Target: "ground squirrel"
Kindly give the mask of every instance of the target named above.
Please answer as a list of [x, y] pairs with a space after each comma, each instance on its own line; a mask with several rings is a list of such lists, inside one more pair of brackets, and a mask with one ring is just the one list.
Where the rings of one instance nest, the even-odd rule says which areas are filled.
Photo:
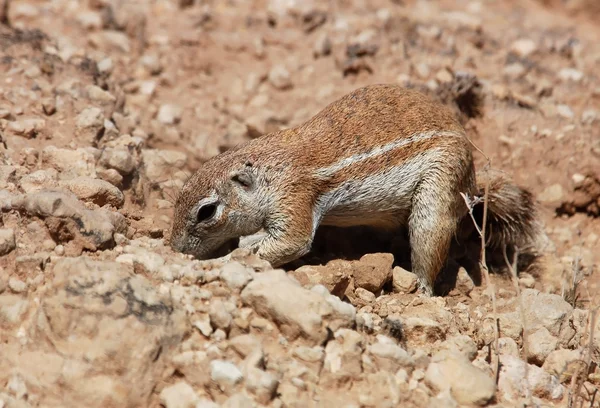
[[[392, 85], [379, 84], [359, 88], [330, 104], [308, 121], [296, 127], [270, 133], [242, 144], [208, 160], [185, 183], [176, 201], [170, 244], [176, 250], [203, 259], [212, 258], [227, 241], [264, 230], [266, 236], [250, 245], [257, 255], [277, 267], [296, 259], [309, 252], [318, 225], [349, 226], [363, 225], [384, 228], [408, 227], [411, 250], [412, 271], [418, 276], [421, 289], [431, 296], [435, 279], [446, 261], [451, 241], [468, 218], [467, 206], [462, 194], [483, 196], [483, 180], [476, 181], [471, 145], [462, 126], [450, 109], [419, 92]], [[533, 238], [535, 220], [533, 199], [530, 192], [496, 176], [490, 182], [488, 219], [491, 244], [520, 244]]]

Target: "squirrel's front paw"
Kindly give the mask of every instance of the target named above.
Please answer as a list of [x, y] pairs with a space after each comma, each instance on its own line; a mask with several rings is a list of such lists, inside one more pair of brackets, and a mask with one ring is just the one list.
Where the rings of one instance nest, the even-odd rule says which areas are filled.
[[259, 232], [252, 235], [240, 237], [238, 247], [241, 248], [245, 248], [251, 250], [255, 254], [258, 250], [260, 243], [269, 235], [265, 232]]

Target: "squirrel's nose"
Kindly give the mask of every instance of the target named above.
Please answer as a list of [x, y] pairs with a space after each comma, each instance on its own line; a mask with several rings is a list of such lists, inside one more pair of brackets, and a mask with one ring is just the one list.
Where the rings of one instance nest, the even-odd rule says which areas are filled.
[[187, 245], [186, 246], [187, 239], [187, 235], [184, 231], [183, 233], [176, 234], [172, 234], [169, 240], [169, 244], [173, 250], [180, 252], [185, 252]]

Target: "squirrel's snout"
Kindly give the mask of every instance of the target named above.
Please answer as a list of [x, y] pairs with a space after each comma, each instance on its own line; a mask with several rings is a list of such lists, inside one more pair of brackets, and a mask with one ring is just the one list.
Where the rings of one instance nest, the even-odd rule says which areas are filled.
[[169, 240], [169, 244], [174, 251], [185, 253], [187, 245], [186, 246], [187, 238], [187, 234], [185, 232], [177, 234], [173, 233], [172, 233], [170, 238]]

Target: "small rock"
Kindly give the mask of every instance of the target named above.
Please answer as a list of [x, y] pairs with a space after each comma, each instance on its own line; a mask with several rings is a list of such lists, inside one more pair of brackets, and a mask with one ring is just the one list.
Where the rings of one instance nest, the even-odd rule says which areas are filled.
[[273, 66], [268, 75], [268, 80], [276, 89], [283, 90], [291, 89], [293, 85], [290, 74], [286, 67], [280, 64]]
[[11, 108], [5, 105], [1, 105], [3, 106], [0, 106], [0, 119], [5, 119], [10, 120], [14, 119], [13, 113], [11, 112]]
[[313, 47], [313, 57], [318, 58], [331, 54], [332, 46], [331, 41], [327, 33], [321, 33], [317, 38]]
[[125, 198], [121, 190], [108, 182], [103, 180], [84, 177], [80, 177], [73, 179], [60, 181], [58, 186], [65, 188], [75, 194], [81, 200], [95, 203], [99, 206], [110, 205], [116, 208], [120, 208], [124, 204]]
[[44, 189], [52, 188], [57, 185], [58, 173], [55, 169], [46, 169], [44, 170], [38, 170], [31, 173], [21, 178], [20, 183], [20, 187], [27, 193], [38, 191]]
[[454, 76], [449, 70], [445, 68], [438, 71], [435, 76], [436, 80], [441, 83], [450, 83], [454, 80]]
[[375, 328], [373, 316], [369, 313], [358, 313], [356, 317], [357, 329], [357, 330], [361, 331], [372, 332]]
[[330, 293], [336, 296], [343, 297], [344, 294], [350, 282], [351, 276], [345, 268], [341, 267], [337, 261], [332, 261], [324, 266], [320, 266], [306, 265], [301, 267], [294, 271], [290, 271], [290, 275], [300, 282], [300, 284], [306, 287], [311, 287], [315, 285], [324, 285]]
[[353, 263], [354, 269], [353, 274], [355, 287], [359, 288], [363, 288], [373, 293], [379, 292], [386, 283], [392, 279], [392, 266], [394, 259], [393, 255], [388, 253], [376, 253], [364, 255], [359, 261]]
[[0, 256], [6, 255], [13, 251], [16, 247], [15, 233], [13, 229], [4, 228], [0, 230]]
[[273, 399], [276, 393], [279, 382], [277, 378], [272, 374], [257, 368], [252, 367], [247, 370], [246, 381], [246, 387], [248, 391], [254, 395], [258, 403], [266, 405]]
[[576, 365], [582, 358], [582, 352], [578, 350], [559, 349], [561, 350], [555, 350], [548, 354], [542, 367], [548, 373], [558, 378], [562, 383], [570, 380], [573, 373], [573, 369], [579, 369]]
[[234, 364], [228, 361], [220, 360], [213, 360], [210, 364], [211, 379], [220, 385], [225, 386], [233, 386], [242, 381], [243, 375], [239, 368]]
[[533, 289], [524, 289], [521, 293], [527, 326], [529, 330], [534, 331], [541, 327], [545, 327], [551, 335], [557, 337], [562, 343], [564, 337], [568, 335], [572, 330], [571, 325], [573, 317], [573, 308], [559, 295], [543, 293]]
[[345, 53], [352, 59], [365, 56], [374, 56], [378, 51], [380, 47], [377, 30], [372, 29], [367, 29], [351, 39]]
[[252, 94], [256, 93], [263, 80], [266, 79], [266, 74], [259, 72], [249, 72], [248, 76], [244, 85], [244, 91], [247, 93], [252, 93]]
[[503, 100], [507, 99], [509, 97], [510, 93], [509, 89], [504, 85], [502, 84], [493, 84], [491, 87], [491, 91], [494, 96], [498, 99]]
[[323, 285], [315, 285], [310, 290], [311, 292], [320, 294], [331, 308], [331, 312], [328, 317], [328, 321], [327, 325], [330, 330], [335, 331], [343, 327], [347, 327], [353, 323], [349, 322], [354, 322], [356, 317], [356, 309], [352, 304], [343, 301], [338, 297], [331, 294], [329, 292]]
[[152, 75], [157, 75], [161, 73], [163, 69], [162, 65], [158, 56], [154, 54], [145, 54], [140, 58], [140, 62], [148, 71]]
[[580, 82], [583, 78], [584, 74], [580, 71], [572, 68], [564, 68], [559, 71], [558, 75], [559, 79], [566, 82], [569, 81], [576, 82]]
[[406, 351], [389, 338], [381, 339], [386, 336], [379, 335], [378, 342], [367, 347], [367, 351], [372, 357], [379, 371], [388, 371], [394, 373], [398, 371], [402, 367], [411, 367], [414, 365], [414, 361]]
[[560, 104], [556, 106], [556, 111], [558, 115], [566, 119], [572, 119], [574, 118], [574, 114], [570, 107], [564, 104]]
[[448, 350], [456, 354], [459, 354], [465, 357], [470, 361], [472, 361], [476, 358], [477, 354], [477, 345], [472, 338], [466, 335], [457, 335], [449, 338], [441, 344], [444, 350]]
[[425, 374], [425, 382], [437, 392], [441, 392], [449, 390], [454, 399], [460, 404], [469, 405], [477, 405], [481, 406], [485, 405], [494, 397], [496, 390], [496, 385], [494, 379], [485, 374], [482, 370], [472, 365], [467, 358], [459, 354], [455, 354], [448, 352], [442, 352], [433, 356]]
[[112, 103], [116, 101], [116, 97], [110, 93], [95, 85], [89, 85], [86, 89], [87, 95], [90, 100], [102, 103]]
[[16, 374], [11, 376], [7, 384], [6, 385], [6, 389], [14, 395], [18, 399], [22, 399], [27, 396], [28, 392], [26, 382], [18, 375]]
[[246, 118], [245, 123], [247, 131], [249, 137], [254, 139], [263, 135], [264, 134], [268, 133], [267, 127], [268, 117], [267, 119], [263, 113], [255, 115]]
[[200, 398], [196, 404], [195, 408], [220, 408], [222, 407], [218, 404], [208, 399], [204, 398]]
[[179, 123], [181, 119], [183, 111], [180, 107], [174, 104], [164, 104], [160, 106], [157, 116], [159, 122], [165, 125], [174, 125]]
[[232, 316], [224, 302], [218, 299], [211, 301], [209, 309], [209, 314], [211, 322], [215, 327], [227, 331], [231, 325], [232, 320]]
[[161, 150], [147, 149], [142, 151], [142, 158], [145, 176], [152, 181], [165, 181], [165, 175], [173, 174], [174, 170], [183, 168], [187, 162], [187, 155], [181, 152], [166, 150]]
[[[0, 188], [3, 189], [7, 188], [10, 185], [14, 185], [14, 182], [18, 179], [17, 173], [17, 169], [15, 166], [7, 165], [0, 165]], [[5, 192], [8, 193], [8, 191]]]
[[503, 69], [503, 74], [509, 77], [514, 78], [518, 78], [522, 76], [526, 73], [527, 70], [523, 64], [516, 62], [512, 62], [514, 63], [507, 64]]
[[[499, 313], [498, 318], [499, 334], [504, 337], [508, 337], [516, 341], [520, 340], [522, 334], [523, 328], [521, 316], [519, 312], [515, 311], [516, 312]], [[493, 319], [488, 316], [484, 319], [483, 328], [488, 335], [493, 335]]]
[[243, 334], [230, 339], [229, 343], [230, 347], [238, 353], [244, 358], [249, 355], [256, 350], [261, 348], [261, 341], [256, 337], [252, 335], [248, 334]]
[[76, 120], [76, 126], [81, 135], [84, 135], [90, 142], [95, 140], [97, 136], [101, 130], [104, 126], [104, 115], [101, 109], [94, 107], [84, 109], [77, 117]]
[[552, 95], [554, 91], [554, 86], [552, 81], [548, 79], [544, 78], [542, 78], [538, 81], [536, 81], [535, 88], [535, 93], [538, 97], [542, 98], [552, 96]]
[[77, 15], [76, 19], [79, 24], [84, 28], [88, 30], [98, 30], [102, 28], [102, 17], [99, 12], [88, 10], [81, 10]]
[[193, 388], [187, 383], [183, 381], [180, 381], [163, 389], [160, 394], [160, 402], [167, 408], [193, 408], [198, 401], [198, 397]]
[[587, 109], [582, 113], [581, 120], [582, 124], [589, 125], [593, 124], [597, 121], [600, 116], [600, 112], [596, 110], [592, 109]]
[[[555, 104], [548, 101], [543, 101], [545, 102], [540, 103], [539, 108], [540, 111], [545, 118], [553, 118], [557, 116], [557, 108]], [[545, 137], [552, 135], [552, 130], [550, 129], [544, 129], [539, 133]]]
[[324, 359], [325, 354], [325, 350], [320, 346], [313, 347], [299, 346], [294, 349], [293, 352], [294, 356], [305, 362], [310, 363], [322, 363]]
[[103, 73], [111, 73], [113, 69], [113, 63], [112, 58], [108, 57], [101, 60], [97, 63], [97, 67], [100, 72]]
[[416, 275], [398, 266], [395, 266], [392, 271], [392, 280], [394, 292], [399, 293], [412, 293], [417, 290], [418, 279]]
[[109, 51], [116, 51], [126, 53], [131, 53], [131, 47], [129, 38], [125, 33], [121, 31], [111, 30], [103, 30], [103, 31], [90, 35], [89, 38], [90, 42], [95, 45], [103, 48]]
[[22, 293], [26, 291], [27, 289], [27, 284], [21, 280], [15, 277], [11, 277], [8, 282], [8, 286], [12, 292], [17, 293]]
[[514, 339], [507, 337], [501, 337], [498, 341], [499, 354], [503, 354], [510, 355], [515, 357], [519, 357], [520, 355], [519, 347]]
[[441, 392], [440, 392], [435, 396], [430, 398], [428, 407], [452, 408], [458, 408], [459, 406], [452, 396], [450, 390], [446, 390]]
[[93, 154], [84, 149], [70, 150], [72, 149], [60, 149], [53, 146], [48, 146], [42, 150], [42, 165], [51, 167], [58, 171], [63, 179], [81, 176], [95, 177], [95, 164], [96, 160]]
[[375, 294], [365, 289], [361, 288], [357, 288], [354, 292], [354, 294], [358, 299], [366, 304], [372, 303], [375, 302], [376, 298]]
[[121, 188], [123, 183], [123, 177], [117, 170], [113, 169], [97, 169], [97, 175], [100, 179], [105, 181], [109, 183], [118, 188]]
[[563, 201], [564, 197], [564, 190], [560, 184], [553, 184], [541, 192], [538, 196], [539, 201], [545, 204], [555, 205], [559, 205]]
[[422, 37], [431, 40], [436, 40], [440, 38], [442, 34], [442, 31], [440, 27], [436, 26], [432, 26], [418, 25], [417, 29], [417, 33]]
[[237, 121], [231, 120], [227, 126], [227, 130], [224, 139], [223, 144], [227, 146], [234, 146], [243, 142], [248, 138], [248, 129], [246, 125]]
[[91, 250], [95, 250], [114, 244], [113, 237], [114, 232], [125, 232], [127, 225], [122, 215], [101, 209], [95, 210], [88, 210], [73, 194], [47, 190], [41, 190], [37, 192], [12, 197], [10, 204], [11, 208], [17, 209], [44, 219], [51, 233], [60, 236], [67, 236], [77, 237], [80, 244]]
[[0, 327], [11, 327], [21, 323], [24, 315], [27, 313], [29, 306], [29, 301], [18, 295], [8, 294], [0, 295]]
[[210, 317], [206, 314], [200, 314], [198, 318], [193, 323], [194, 327], [196, 327], [205, 337], [209, 338], [212, 333], [213, 333], [213, 329], [210, 322]]
[[[517, 357], [506, 355], [500, 355], [500, 370], [498, 384], [499, 391], [506, 400], [511, 401], [526, 397], [525, 367], [527, 363]], [[555, 400], [559, 400], [563, 397], [565, 390], [556, 377], [552, 376], [539, 367], [529, 364], [527, 368], [527, 382], [533, 396]]]
[[26, 69], [24, 73], [26, 77], [31, 78], [35, 78], [39, 77], [42, 73], [42, 72], [39, 66], [35, 65], [31, 65], [30, 67]]
[[165, 259], [157, 253], [144, 248], [132, 245], [126, 245], [124, 248], [124, 253], [116, 258], [116, 261], [122, 263], [131, 265], [135, 267], [140, 267], [147, 273], [155, 276], [159, 274], [161, 270], [168, 270], [162, 266], [165, 266]]
[[42, 108], [45, 114], [49, 116], [53, 115], [56, 111], [56, 99], [54, 98], [46, 98], [42, 100]]
[[533, 108], [537, 105], [536, 99], [533, 98], [533, 97], [516, 92], [512, 92], [511, 96], [514, 101], [520, 106], [524, 108], [532, 109]]
[[396, 82], [405, 87], [410, 85], [411, 83], [411, 79], [409, 75], [405, 74], [399, 74], [396, 79]]
[[247, 284], [241, 294], [242, 302], [256, 310], [260, 315], [269, 317], [279, 324], [280, 330], [290, 340], [301, 336], [312, 343], [322, 343], [327, 337], [327, 327], [332, 324], [336, 327], [353, 325], [355, 316], [352, 314], [340, 313], [330, 301], [321, 294], [303, 288], [282, 270], [273, 270], [257, 274], [253, 281]]
[[537, 44], [533, 40], [525, 38], [517, 40], [511, 44], [510, 50], [520, 57], [523, 58], [527, 57], [534, 53], [537, 49]]
[[[385, 372], [366, 373], [365, 378], [362, 382], [358, 382], [352, 387], [358, 391], [358, 398], [354, 397], [354, 401], [350, 397], [343, 406], [348, 407], [397, 407], [404, 406], [403, 401], [405, 397], [399, 385], [399, 381], [393, 373]], [[416, 393], [411, 393], [411, 400]]]
[[364, 340], [361, 334], [354, 331], [346, 329], [340, 329], [334, 333], [334, 340], [328, 342], [325, 349], [325, 356], [323, 369], [326, 373], [338, 378], [341, 377], [358, 378], [362, 372], [361, 354], [364, 349]]
[[28, 138], [34, 138], [40, 132], [45, 128], [46, 124], [45, 120], [40, 118], [25, 118], [27, 119], [22, 119], [9, 123], [8, 128], [11, 131], [15, 134], [21, 136]]
[[547, 356], [553, 351], [554, 351], [558, 343], [558, 339], [550, 334], [550, 333], [545, 327], [541, 327], [528, 336], [528, 361], [539, 366], [543, 364]]
[[226, 284], [230, 289], [239, 290], [243, 289], [246, 285], [252, 278], [252, 274], [249, 269], [240, 263], [235, 261], [225, 263], [221, 269], [220, 273], [220, 277]]
[[571, 180], [573, 180], [573, 184], [575, 184], [575, 187], [582, 187], [582, 185], [586, 177], [582, 174], [580, 173], [576, 173], [571, 176]]
[[50, 254], [47, 252], [40, 252], [42, 251], [29, 255], [24, 255], [16, 257], [15, 261], [16, 263], [16, 269], [17, 273], [26, 274], [24, 273], [31, 274], [33, 270], [35, 272], [41, 272], [44, 266], [49, 262], [49, 258]]
[[406, 317], [408, 318], [401, 317], [400, 320], [402, 322], [403, 332], [407, 341], [411, 346], [415, 345], [416, 346], [426, 344], [430, 344], [434, 342], [445, 338], [445, 332], [442, 326], [437, 322], [429, 318], [413, 317]]
[[480, 17], [467, 12], [461, 11], [448, 11], [443, 13], [443, 17], [448, 24], [452, 27], [459, 29], [464, 29], [466, 28], [475, 32], [479, 32], [482, 28], [482, 22]]
[[421, 79], [428, 79], [431, 74], [431, 71], [428, 64], [424, 63], [419, 63], [414, 66], [415, 74]]

